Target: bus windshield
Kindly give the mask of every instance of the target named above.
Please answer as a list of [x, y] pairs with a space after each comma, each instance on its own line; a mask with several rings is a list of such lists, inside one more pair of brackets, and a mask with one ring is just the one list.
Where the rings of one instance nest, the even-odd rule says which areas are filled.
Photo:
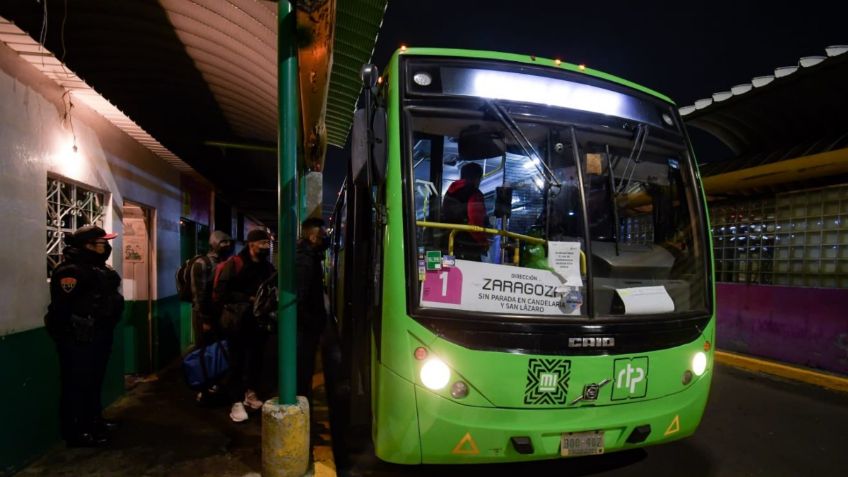
[[412, 226], [408, 250], [415, 255], [410, 279], [417, 284], [417, 309], [444, 309], [482, 316], [490, 314], [511, 319], [587, 319], [632, 316], [660, 319], [708, 310], [704, 229], [690, 156], [683, 134], [653, 120], [650, 112], [663, 110], [648, 100], [615, 93], [631, 102], [622, 118], [570, 104], [537, 105], [519, 95], [516, 100], [473, 96], [470, 90], [449, 90], [452, 80], [446, 76], [441, 79], [444, 95], [430, 95], [405, 101], [408, 162], [412, 197], [407, 212]]

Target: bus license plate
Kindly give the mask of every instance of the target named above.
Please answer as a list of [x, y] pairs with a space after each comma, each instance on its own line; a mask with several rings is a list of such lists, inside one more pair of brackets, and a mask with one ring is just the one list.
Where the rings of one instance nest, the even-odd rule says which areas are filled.
[[603, 454], [604, 450], [604, 431], [595, 431], [564, 433], [561, 438], [561, 456], [568, 457]]

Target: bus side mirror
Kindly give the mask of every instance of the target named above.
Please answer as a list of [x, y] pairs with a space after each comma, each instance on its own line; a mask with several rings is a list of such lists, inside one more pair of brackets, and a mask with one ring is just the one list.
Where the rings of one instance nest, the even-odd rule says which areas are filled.
[[373, 185], [382, 185], [386, 177], [387, 149], [387, 114], [385, 108], [379, 106], [375, 111], [372, 123], [372, 133], [373, 137], [372, 152], [372, 175]]
[[354, 114], [354, 118], [351, 139], [350, 176], [353, 182], [358, 185], [364, 186], [368, 186], [368, 180], [366, 166], [368, 159], [368, 149], [369, 149], [367, 117], [367, 113], [365, 109], [358, 109]]
[[355, 184], [369, 187], [373, 185], [382, 185], [385, 179], [387, 156], [387, 120], [385, 107], [374, 107], [374, 90], [378, 77], [378, 70], [374, 65], [364, 64], [360, 72], [365, 94], [365, 106], [355, 112], [353, 123], [350, 170], [352, 179]]

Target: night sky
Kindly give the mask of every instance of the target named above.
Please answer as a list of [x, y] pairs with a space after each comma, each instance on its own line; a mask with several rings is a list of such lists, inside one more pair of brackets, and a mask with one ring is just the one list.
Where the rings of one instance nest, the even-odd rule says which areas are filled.
[[[821, 1], [785, 2], [756, 2], [716, 0], [708, 2], [588, 1], [501, 1], [390, 0], [372, 60], [381, 69], [399, 45], [444, 47], [493, 50], [563, 59], [619, 76], [666, 94], [682, 106], [762, 75], [773, 74], [774, 67], [796, 65], [801, 56], [824, 55], [825, 46], [848, 43], [845, 21], [848, 16], [848, 2]], [[330, 147], [328, 154], [324, 183], [325, 204], [333, 204], [343, 176], [348, 151]], [[706, 134], [690, 128], [699, 162], [728, 159], [728, 154], [721, 144]], [[796, 6], [791, 8], [778, 6], [788, 3]]]

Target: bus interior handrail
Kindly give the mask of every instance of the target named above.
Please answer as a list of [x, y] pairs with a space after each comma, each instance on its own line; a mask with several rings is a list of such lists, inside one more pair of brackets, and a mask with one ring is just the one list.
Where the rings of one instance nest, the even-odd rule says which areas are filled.
[[[484, 233], [492, 235], [499, 235], [534, 244], [543, 245], [547, 245], [547, 240], [504, 230], [495, 229], [472, 225], [422, 221], [416, 221], [417, 226], [428, 228], [434, 228], [451, 230], [449, 237], [448, 251], [450, 255], [453, 255], [454, 238], [456, 233], [460, 231]], [[580, 250], [580, 260], [581, 274], [586, 274], [586, 259], [584, 251]], [[517, 264], [518, 252], [516, 248], [514, 263]]]

